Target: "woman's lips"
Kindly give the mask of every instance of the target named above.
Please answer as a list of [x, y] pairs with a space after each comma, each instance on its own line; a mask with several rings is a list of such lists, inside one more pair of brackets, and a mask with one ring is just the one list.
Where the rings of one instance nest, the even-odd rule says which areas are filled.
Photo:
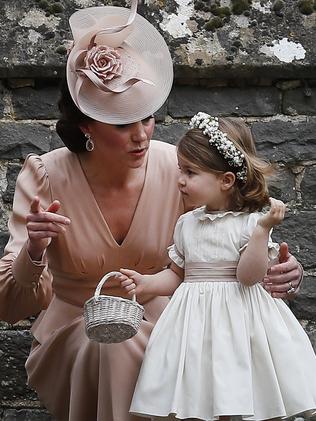
[[131, 154], [138, 157], [145, 155], [145, 152], [146, 154], [148, 148], [143, 148], [141, 149], [136, 149], [129, 152]]

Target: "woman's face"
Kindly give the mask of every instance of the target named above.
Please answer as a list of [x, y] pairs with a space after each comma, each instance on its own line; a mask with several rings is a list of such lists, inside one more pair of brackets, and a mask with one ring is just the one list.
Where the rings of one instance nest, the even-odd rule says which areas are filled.
[[111, 161], [136, 168], [142, 165], [145, 159], [153, 132], [155, 123], [154, 117], [150, 116], [142, 121], [124, 125], [112, 125], [95, 121], [89, 123], [85, 131], [89, 133], [94, 143], [95, 147], [92, 153], [99, 154], [105, 158], [110, 157]]

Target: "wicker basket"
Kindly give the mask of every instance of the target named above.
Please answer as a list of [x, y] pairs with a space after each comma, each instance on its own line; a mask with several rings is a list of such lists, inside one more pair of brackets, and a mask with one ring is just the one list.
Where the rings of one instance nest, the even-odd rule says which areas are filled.
[[137, 303], [134, 295], [131, 300], [113, 296], [100, 295], [101, 288], [108, 278], [122, 274], [119, 272], [110, 272], [101, 279], [95, 291], [95, 295], [84, 303], [84, 316], [87, 336], [92, 340], [104, 343], [116, 343], [124, 341], [130, 338], [136, 334], [138, 330], [143, 317], [144, 307]]

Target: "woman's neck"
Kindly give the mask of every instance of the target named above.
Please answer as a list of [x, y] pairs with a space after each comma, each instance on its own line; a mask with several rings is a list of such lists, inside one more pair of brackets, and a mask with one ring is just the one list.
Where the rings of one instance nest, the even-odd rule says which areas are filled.
[[144, 179], [146, 167], [147, 158], [142, 165], [136, 168], [132, 168], [123, 165], [119, 165], [114, 159], [108, 160], [101, 156], [98, 156], [86, 153], [78, 154], [84, 172], [90, 184], [102, 185], [104, 188], [111, 189], [120, 189], [125, 188]]

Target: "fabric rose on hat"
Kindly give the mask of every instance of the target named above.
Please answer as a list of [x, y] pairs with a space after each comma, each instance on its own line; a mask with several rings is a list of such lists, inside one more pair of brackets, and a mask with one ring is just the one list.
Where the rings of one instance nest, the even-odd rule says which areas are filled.
[[87, 51], [87, 53], [84, 62], [85, 68], [90, 70], [98, 77], [104, 82], [112, 79], [116, 77], [121, 76], [122, 72], [122, 66], [121, 59], [120, 55], [118, 51], [110, 47], [102, 45], [96, 45]]
[[142, 82], [153, 86], [153, 82], [147, 79], [143, 78], [139, 75], [139, 64], [126, 49], [121, 47], [113, 48], [106, 45], [97, 45], [94, 41], [96, 35], [91, 39], [87, 49], [79, 50], [75, 52], [73, 60], [73, 69], [79, 76], [74, 94], [76, 96], [79, 92], [83, 84], [86, 84], [88, 80], [94, 84], [98, 88], [105, 92], [120, 93], [125, 91], [138, 82]]

